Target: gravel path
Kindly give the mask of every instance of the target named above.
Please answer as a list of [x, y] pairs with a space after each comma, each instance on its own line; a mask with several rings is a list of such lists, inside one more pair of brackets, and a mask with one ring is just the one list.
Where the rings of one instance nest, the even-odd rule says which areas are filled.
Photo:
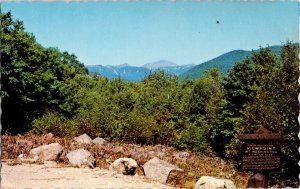
[[93, 169], [85, 168], [59, 167], [54, 167], [49, 165], [26, 164], [11, 166], [7, 165], [7, 163], [2, 163], [1, 176], [1, 187], [6, 189], [11, 188], [37, 188], [41, 189], [50, 188], [60, 189], [67, 188], [84, 188], [111, 189], [116, 188], [121, 189], [128, 188], [135, 189], [133, 188], [146, 189], [169, 189], [174, 188], [148, 179], [142, 176], [126, 176], [114, 173], [108, 170], [97, 168]]

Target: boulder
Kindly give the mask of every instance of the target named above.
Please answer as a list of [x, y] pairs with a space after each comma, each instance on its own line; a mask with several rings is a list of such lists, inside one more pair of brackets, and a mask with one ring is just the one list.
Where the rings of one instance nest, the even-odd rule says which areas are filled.
[[92, 143], [97, 144], [102, 144], [106, 143], [106, 140], [102, 138], [98, 137], [96, 137], [93, 141], [92, 139]]
[[74, 138], [75, 141], [80, 144], [91, 144], [92, 143], [92, 139], [86, 134], [82, 134], [84, 135], [81, 135], [77, 137]]
[[43, 161], [41, 162], [48, 161], [54, 161], [58, 160], [59, 156], [61, 155], [63, 151], [63, 147], [60, 144], [56, 143], [52, 143], [48, 145], [43, 145], [38, 147], [31, 150], [30, 151], [30, 158], [34, 158], [38, 157], [38, 160]]
[[136, 161], [134, 159], [130, 158], [120, 158], [116, 160], [110, 165], [109, 170], [114, 171], [115, 171], [120, 174], [127, 175], [135, 175], [136, 167], [137, 169], [138, 165]]
[[235, 185], [234, 184], [231, 180], [226, 179], [222, 179], [209, 176], [202, 176], [197, 182], [194, 188], [195, 189], [206, 189], [210, 188], [215, 189], [236, 189]]
[[169, 183], [173, 180], [169, 179], [172, 177], [172, 179], [176, 178], [178, 180], [182, 180], [182, 178], [184, 170], [181, 169], [176, 166], [171, 164], [156, 157], [154, 157], [143, 165], [143, 170], [146, 177], [157, 180], [163, 183]]
[[83, 149], [80, 149], [72, 151], [66, 155], [70, 163], [73, 167], [87, 167], [94, 168], [95, 166], [95, 159], [92, 154], [88, 151]]

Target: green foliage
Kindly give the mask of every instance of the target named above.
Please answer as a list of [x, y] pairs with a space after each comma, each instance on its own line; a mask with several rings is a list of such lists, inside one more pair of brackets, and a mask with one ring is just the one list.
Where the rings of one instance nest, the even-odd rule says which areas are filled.
[[209, 143], [207, 139], [207, 132], [205, 131], [209, 130], [205, 128], [205, 126], [200, 127], [198, 126], [192, 125], [188, 125], [177, 137], [177, 139], [175, 143], [176, 146], [181, 149], [189, 149], [199, 153], [206, 153], [206, 154], [211, 152], [211, 148]]
[[156, 135], [155, 134], [156, 130], [159, 126], [157, 125], [153, 116], [145, 116], [136, 110], [129, 114], [127, 121], [127, 125], [126, 132], [124, 138], [128, 141], [136, 143], [145, 144], [151, 144], [155, 143], [156, 138], [155, 140]]
[[31, 132], [37, 134], [46, 134], [50, 132], [56, 136], [65, 137], [70, 136], [74, 136], [79, 134], [79, 130], [78, 125], [71, 121], [66, 119], [63, 115], [59, 115], [58, 113], [50, 112], [40, 118], [33, 121], [33, 126]]
[[64, 90], [66, 82], [78, 74], [85, 74], [88, 72], [81, 63], [76, 60], [76, 56], [65, 52], [61, 52], [57, 49], [51, 48], [45, 48], [36, 42], [34, 36], [24, 31], [23, 23], [18, 20], [14, 21], [10, 12], [0, 14], [1, 24], [1, 61], [2, 65], [1, 70], [1, 94], [3, 98], [2, 105], [3, 115], [2, 120], [3, 130], [7, 132], [16, 133], [30, 130], [30, 123], [36, 118], [44, 114], [46, 110], [65, 111], [59, 107], [65, 101]]

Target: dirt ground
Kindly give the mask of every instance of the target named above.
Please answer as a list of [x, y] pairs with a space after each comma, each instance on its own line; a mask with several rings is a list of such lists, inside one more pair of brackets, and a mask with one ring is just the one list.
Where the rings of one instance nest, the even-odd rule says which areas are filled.
[[99, 189], [110, 188], [108, 189], [116, 188], [121, 189], [125, 188], [129, 188], [134, 189], [134, 188], [155, 189], [169, 189], [173, 188], [173, 187], [162, 184], [152, 180], [146, 178], [142, 176], [128, 176], [117, 174], [108, 170], [98, 168], [92, 169], [86, 168], [58, 167], [54, 165], [50, 165], [44, 164], [40, 165], [36, 164], [27, 164], [17, 165], [11, 166], [4, 162], [2, 162], [1, 175], [1, 188], [7, 189], [11, 188], [40, 188], [61, 188], [59, 189], [68, 188], [95, 188]]

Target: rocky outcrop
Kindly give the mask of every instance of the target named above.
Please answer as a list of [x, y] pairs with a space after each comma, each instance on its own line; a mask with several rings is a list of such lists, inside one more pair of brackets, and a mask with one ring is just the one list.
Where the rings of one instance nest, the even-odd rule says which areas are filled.
[[92, 139], [92, 143], [97, 144], [101, 144], [99, 145], [106, 143], [106, 140], [102, 138], [98, 137], [96, 137], [93, 141]]
[[77, 150], [71, 151], [71, 152], [66, 155], [66, 156], [68, 159], [70, 164], [74, 167], [87, 167], [94, 168], [95, 166], [95, 159], [92, 154], [88, 151], [83, 149], [79, 149]]
[[198, 181], [195, 186], [194, 189], [210, 189], [208, 188], [215, 189], [236, 189], [235, 185], [234, 184], [231, 180], [226, 179], [222, 179], [209, 176], [202, 176]]
[[[182, 180], [181, 177], [183, 177], [184, 170], [181, 169], [174, 165], [160, 159], [156, 157], [154, 157], [143, 165], [143, 170], [146, 177], [157, 180], [163, 183], [168, 183], [173, 182], [174, 178], [176, 180]], [[172, 178], [172, 179], [169, 178], [173, 177]]]
[[136, 167], [137, 169], [138, 165], [136, 161], [134, 159], [130, 158], [120, 158], [116, 160], [110, 165], [109, 170], [114, 171], [115, 171], [120, 174], [127, 175], [135, 175]]
[[92, 139], [86, 134], [82, 134], [84, 135], [81, 135], [77, 137], [74, 138], [75, 141], [80, 144], [91, 144], [92, 143]]
[[58, 160], [59, 156], [61, 155], [63, 151], [63, 147], [60, 144], [56, 143], [52, 143], [48, 145], [43, 145], [38, 147], [31, 150], [30, 149], [30, 153], [29, 157], [35, 159], [36, 159], [43, 162], [46, 161], [54, 161]]

